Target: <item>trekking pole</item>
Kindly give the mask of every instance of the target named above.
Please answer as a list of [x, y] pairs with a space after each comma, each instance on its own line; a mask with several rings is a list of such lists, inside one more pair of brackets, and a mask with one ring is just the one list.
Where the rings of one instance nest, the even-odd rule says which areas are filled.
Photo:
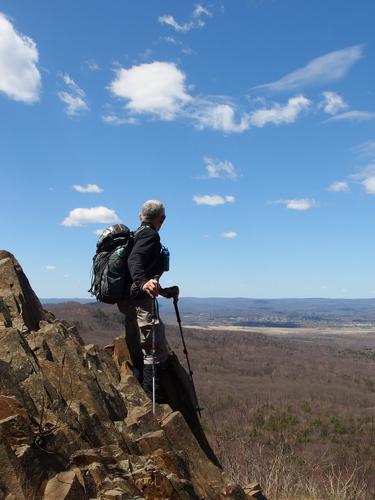
[[190, 379], [192, 384], [193, 392], [195, 400], [195, 409], [198, 413], [200, 418], [201, 418], [201, 409], [199, 405], [197, 395], [193, 378], [193, 371], [192, 371], [190, 363], [187, 349], [185, 341], [181, 323], [181, 319], [177, 303], [178, 302], [178, 298], [174, 297], [176, 298], [173, 298], [173, 302], [177, 320], [179, 327], [180, 332], [183, 346], [183, 351], [185, 355], [188, 367]]
[[[156, 377], [155, 368], [156, 341], [156, 296], [153, 296], [152, 301], [152, 322], [153, 320], [152, 329], [152, 408], [153, 414], [155, 414], [156, 392], [155, 381]], [[160, 276], [155, 276], [154, 279], [159, 283]]]

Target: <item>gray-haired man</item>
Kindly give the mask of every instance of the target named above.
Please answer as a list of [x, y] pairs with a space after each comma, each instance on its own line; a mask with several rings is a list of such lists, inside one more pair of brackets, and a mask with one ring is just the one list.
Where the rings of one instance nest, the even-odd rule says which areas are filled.
[[[159, 231], [166, 217], [164, 205], [159, 201], [150, 199], [143, 204], [140, 214], [141, 225], [135, 233], [134, 245], [128, 260], [129, 272], [133, 282], [130, 291], [129, 296], [118, 304], [119, 310], [125, 314], [126, 339], [133, 362], [135, 375], [141, 383], [148, 396], [152, 399], [152, 365], [155, 361], [155, 381], [156, 401], [160, 403], [166, 402], [160, 382], [160, 372], [169, 355], [169, 348], [166, 340], [164, 325], [161, 321], [157, 312], [154, 319], [153, 314], [153, 302], [155, 297], [160, 294], [167, 297], [171, 297], [167, 290], [162, 290], [154, 276], [161, 276], [163, 272], [169, 269], [169, 254], [161, 244], [160, 240]], [[152, 337], [153, 328], [155, 328], [155, 354], [153, 354]]]

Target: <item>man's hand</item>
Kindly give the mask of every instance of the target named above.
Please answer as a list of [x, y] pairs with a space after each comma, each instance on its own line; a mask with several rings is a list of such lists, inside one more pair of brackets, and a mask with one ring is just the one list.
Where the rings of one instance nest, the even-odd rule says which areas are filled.
[[142, 290], [152, 297], [157, 297], [160, 291], [160, 286], [157, 280], [153, 279], [151, 279], [145, 283], [142, 288]]
[[166, 298], [173, 298], [174, 300], [178, 300], [179, 296], [179, 287], [177, 286], [171, 286], [173, 287], [164, 288], [160, 288], [160, 295], [161, 295]]

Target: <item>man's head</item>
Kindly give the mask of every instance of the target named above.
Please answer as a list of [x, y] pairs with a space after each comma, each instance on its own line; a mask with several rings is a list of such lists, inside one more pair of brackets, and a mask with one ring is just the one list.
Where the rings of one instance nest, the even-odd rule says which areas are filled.
[[140, 214], [140, 220], [143, 222], [148, 222], [154, 225], [158, 232], [165, 219], [165, 207], [160, 201], [156, 200], [147, 200], [143, 205]]

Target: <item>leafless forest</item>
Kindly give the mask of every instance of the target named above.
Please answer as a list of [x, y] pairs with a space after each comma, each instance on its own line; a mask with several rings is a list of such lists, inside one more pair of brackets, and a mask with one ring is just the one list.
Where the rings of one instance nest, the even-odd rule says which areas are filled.
[[[375, 396], [375, 332], [372, 327], [347, 330], [314, 329], [281, 334], [276, 329], [265, 329], [263, 333], [249, 329], [245, 331], [226, 329], [200, 329], [195, 327], [184, 329], [201, 405], [205, 408], [203, 412], [203, 422], [209, 438], [226, 470], [239, 482], [259, 481], [270, 499], [325, 499], [346, 500], [375, 498], [374, 400]], [[115, 308], [92, 305], [60, 304], [48, 306], [59, 317], [75, 323], [86, 342], [104, 345], [114, 337], [123, 334], [122, 319]], [[172, 324], [167, 327], [169, 342], [180, 358], [184, 357], [177, 327]]]

